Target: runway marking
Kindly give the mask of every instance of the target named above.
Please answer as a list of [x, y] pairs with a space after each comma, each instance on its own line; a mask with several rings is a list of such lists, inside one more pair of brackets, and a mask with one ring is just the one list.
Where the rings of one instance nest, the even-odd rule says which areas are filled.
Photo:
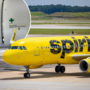
[[90, 26], [65, 26], [53, 25], [33, 25], [32, 24], [31, 29], [82, 29], [80, 30], [85, 29], [90, 29]]

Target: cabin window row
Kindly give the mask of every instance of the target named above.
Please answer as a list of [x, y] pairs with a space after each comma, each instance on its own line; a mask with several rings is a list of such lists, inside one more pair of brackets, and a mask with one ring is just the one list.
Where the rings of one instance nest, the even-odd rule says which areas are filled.
[[[62, 46], [47, 46], [49, 47], [45, 46], [47, 47], [41, 47], [41, 49], [45, 49], [56, 48], [61, 48], [61, 47]], [[62, 47], [62, 48], [66, 48], [74, 47], [74, 45], [67, 46], [65, 45], [63, 46]], [[79, 45], [80, 48], [81, 47], [88, 47], [86, 46], [90, 47], [90, 45]], [[75, 45], [76, 49], [78, 46], [78, 45]], [[37, 48], [38, 48], [38, 47], [37, 46]]]

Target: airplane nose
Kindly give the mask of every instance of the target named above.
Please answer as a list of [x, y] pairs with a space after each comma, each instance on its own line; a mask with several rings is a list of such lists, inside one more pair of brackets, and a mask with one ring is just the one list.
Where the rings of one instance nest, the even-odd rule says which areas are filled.
[[8, 52], [6, 51], [3, 56], [3, 59], [5, 62], [10, 64], [11, 60], [11, 56], [10, 52]]

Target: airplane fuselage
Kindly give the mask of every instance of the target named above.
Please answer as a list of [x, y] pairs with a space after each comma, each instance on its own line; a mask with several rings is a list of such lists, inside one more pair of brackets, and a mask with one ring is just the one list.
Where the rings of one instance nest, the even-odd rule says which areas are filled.
[[[9, 59], [9, 61], [7, 57], [6, 61], [7, 63], [15, 65], [29, 66], [36, 65], [54, 64], [77, 64], [83, 59], [81, 55], [81, 58], [80, 56], [78, 61], [78, 59], [74, 57], [74, 55], [78, 55], [81, 54], [79, 55], [86, 54], [84, 55], [88, 54], [88, 58], [90, 55], [89, 56], [90, 52], [90, 36], [68, 36], [66, 37], [48, 37], [32, 38], [28, 38], [20, 40], [17, 41], [12, 44], [11, 47], [14, 46], [18, 46], [16, 47], [23, 46], [24, 46], [28, 49], [26, 50], [21, 50], [17, 48], [18, 49], [14, 49], [12, 50], [11, 48], [7, 50], [5, 54], [3, 55], [8, 55]], [[86, 57], [87, 57], [87, 56], [84, 56]]]

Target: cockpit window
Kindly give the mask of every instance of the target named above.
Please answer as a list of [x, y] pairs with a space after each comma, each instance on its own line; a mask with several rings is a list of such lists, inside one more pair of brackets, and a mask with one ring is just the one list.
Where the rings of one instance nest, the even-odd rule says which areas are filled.
[[18, 46], [20, 47], [17, 49], [23, 50], [22, 46]]
[[28, 50], [27, 49], [24, 45], [23, 48], [24, 50]]
[[11, 47], [10, 45], [8, 49], [11, 49]]
[[9, 46], [8, 50], [9, 49], [17, 49], [22, 50], [26, 50], [28, 49], [24, 46]]
[[12, 46], [11, 49], [18, 49], [18, 46]]

